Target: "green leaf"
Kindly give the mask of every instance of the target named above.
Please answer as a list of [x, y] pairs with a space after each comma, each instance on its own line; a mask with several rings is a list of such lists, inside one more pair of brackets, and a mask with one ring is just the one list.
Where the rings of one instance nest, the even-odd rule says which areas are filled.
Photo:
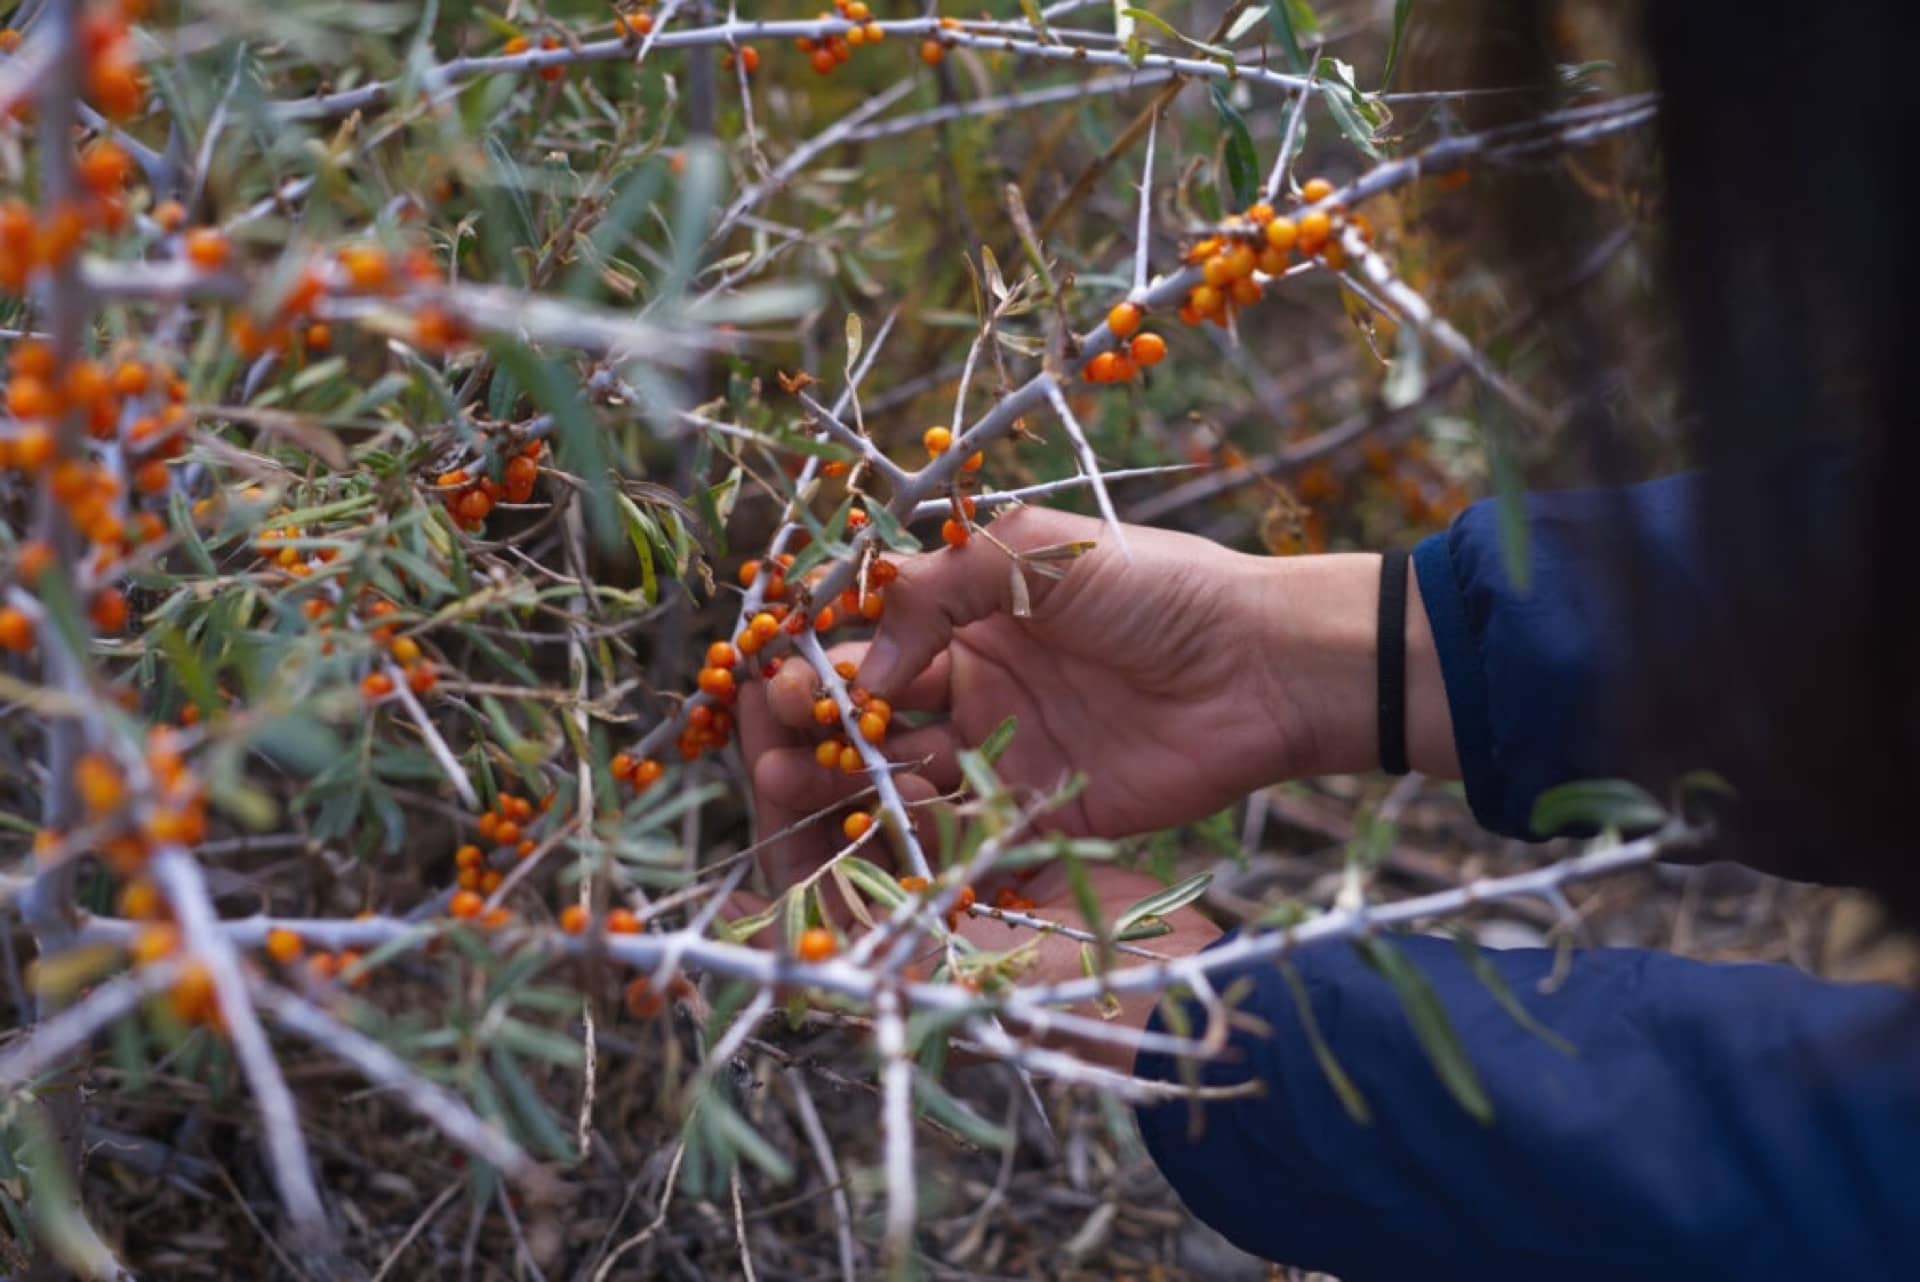
[[1546, 790], [1536, 798], [1529, 821], [1535, 836], [1550, 837], [1574, 828], [1631, 832], [1655, 828], [1667, 820], [1667, 811], [1651, 793], [1627, 780], [1592, 780], [1571, 782]]
[[1412, 0], [1396, 0], [1385, 66], [1382, 76], [1381, 88], [1383, 92], [1391, 84], [1402, 49], [1402, 41], [1406, 23], [1412, 7]]
[[1191, 38], [1157, 15], [1137, 7], [1129, 7], [1121, 11], [1125, 16], [1136, 21], [1145, 23], [1161, 32], [1177, 43], [1217, 58], [1229, 61], [1233, 59], [1232, 51], [1221, 47]]
[[913, 553], [922, 550], [922, 544], [902, 526], [895, 516], [882, 505], [876, 503], [868, 505], [867, 511], [876, 537], [890, 549], [904, 553]]
[[1579, 1052], [1577, 1047], [1541, 1023], [1522, 1005], [1501, 974], [1477, 943], [1470, 930], [1460, 925], [1453, 931], [1459, 952], [1468, 968], [1507, 1014], [1521, 1027], [1567, 1057], [1576, 1057]]
[[642, 596], [648, 605], [659, 604], [659, 587], [653, 553], [653, 544], [662, 538], [657, 526], [627, 494], [616, 490], [615, 499], [624, 519], [629, 539], [640, 565]]
[[496, 1048], [490, 1056], [494, 1079], [503, 1087], [507, 1101], [522, 1133], [529, 1142], [555, 1160], [571, 1163], [576, 1156], [568, 1136], [512, 1056], [503, 1049]]
[[1255, 25], [1268, 16], [1268, 7], [1263, 5], [1244, 8], [1228, 29], [1224, 37], [1224, 43], [1230, 46], [1236, 45]]
[[1350, 66], [1341, 60], [1323, 56], [1318, 62], [1316, 75], [1322, 83], [1321, 96], [1342, 132], [1352, 143], [1370, 158], [1378, 160], [1384, 156], [1375, 140], [1375, 133], [1381, 111], [1380, 105], [1368, 99], [1354, 85]]
[[1212, 879], [1212, 873], [1202, 871], [1160, 891], [1147, 895], [1126, 908], [1116, 917], [1113, 927], [1116, 936], [1124, 936], [1129, 927], [1148, 918], [1161, 918], [1197, 900], [1205, 891]]
[[656, 157], [626, 175], [615, 199], [596, 225], [564, 282], [562, 292], [571, 297], [583, 297], [593, 292], [602, 267], [610, 261], [658, 195], [667, 167]]
[[1289, 0], [1276, 0], [1268, 9], [1269, 22], [1274, 35], [1286, 57], [1287, 64], [1294, 73], [1304, 75], [1307, 71], [1308, 64], [1297, 37]]
[[1492, 1123], [1493, 1108], [1447, 1014], [1430, 983], [1390, 940], [1377, 936], [1352, 941], [1360, 956], [1394, 988], [1418, 1041], [1444, 1086], [1468, 1114], [1483, 1125]]
[[894, 877], [866, 860], [850, 855], [842, 858], [837, 866], [861, 892], [890, 909], [896, 907], [906, 899], [906, 893]]
[[997, 725], [981, 743], [977, 751], [990, 764], [996, 763], [1010, 744], [1017, 729], [1017, 716], [1009, 715]]
[[913, 1080], [914, 1093], [923, 1111], [983, 1148], [1004, 1152], [1013, 1145], [1013, 1136], [1009, 1130], [982, 1117], [965, 1103], [948, 1092], [926, 1073], [917, 1073]]
[[1292, 995], [1300, 1024], [1321, 1071], [1352, 1120], [1363, 1126], [1371, 1124], [1370, 1109], [1364, 1097], [1340, 1064], [1318, 1023], [1309, 995], [1296, 967], [1289, 961], [1281, 959], [1279, 967]]
[[1225, 168], [1235, 207], [1243, 209], [1258, 201], [1260, 193], [1260, 178], [1258, 162], [1251, 136], [1245, 121], [1218, 84], [1209, 85], [1212, 103], [1222, 125], [1225, 147]]
[[701, 1110], [716, 1134], [736, 1152], [757, 1167], [777, 1183], [787, 1183], [793, 1178], [793, 1168], [788, 1159], [751, 1125], [715, 1091], [710, 1091], [702, 1099]]

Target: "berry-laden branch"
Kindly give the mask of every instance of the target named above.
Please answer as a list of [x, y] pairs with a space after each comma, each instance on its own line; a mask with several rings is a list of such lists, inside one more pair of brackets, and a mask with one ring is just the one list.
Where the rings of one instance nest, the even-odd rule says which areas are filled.
[[[1084, 1047], [1217, 1056], [1234, 1015], [1221, 969], [1523, 895], [1564, 903], [1563, 886], [1640, 864], [1695, 837], [1686, 829], [1404, 903], [1358, 904], [1179, 961], [973, 887], [1012, 861], [1052, 799], [955, 793], [965, 858], [927, 849], [885, 749], [893, 711], [828, 658], [833, 623], [879, 621], [907, 524], [939, 518], [945, 545], [967, 544], [983, 512], [1083, 490], [1124, 543], [1110, 485], [1179, 474], [1179, 467], [1103, 468], [1083, 399], [1165, 357], [1164, 313], [1232, 328], [1265, 291], [1302, 274], [1340, 271], [1517, 405], [1528, 397], [1394, 272], [1359, 207], [1374, 194], [1469, 164], [1523, 164], [1645, 124], [1654, 100], [1626, 97], [1442, 142], [1337, 187], [1318, 179], [1285, 196], [1308, 108], [1337, 90], [1247, 54], [1141, 53], [1108, 31], [931, 16], [879, 22], [859, 0], [815, 21], [715, 21], [678, 3], [513, 37], [505, 51], [435, 62], [422, 38], [404, 76], [262, 105], [253, 123], [342, 122], [289, 148], [316, 172], [293, 178], [238, 158], [242, 78], [185, 87], [212, 115], [191, 127], [149, 107], [136, 50], [206, 53], [220, 19], [175, 44], [131, 37], [128, 2], [49, 0], [20, 41], [0, 41], [0, 105], [34, 94], [36, 205], [0, 200], [0, 289], [30, 304], [10, 325], [0, 504], [35, 493], [34, 537], [0, 536], [0, 699], [44, 723], [46, 811], [31, 863], [0, 878], [32, 927], [41, 962], [119, 949], [132, 961], [0, 1052], [0, 1085], [32, 1084], [157, 993], [195, 1038], [225, 1043], [254, 1097], [267, 1171], [303, 1248], [337, 1260], [290, 1070], [265, 1025], [352, 1068], [477, 1160], [529, 1188], [551, 1184], [528, 1150], [489, 1113], [434, 1078], [468, 1071], [335, 1001], [398, 953], [510, 989], [538, 977], [542, 1011], [580, 1025], [535, 1041], [562, 1066], [577, 1153], [597, 1143], [606, 972], [621, 972], [628, 1015], [690, 1011], [706, 1054], [673, 1098], [704, 1125], [764, 1020], [788, 999], [818, 1025], [873, 1032], [888, 1263], [909, 1268], [918, 1216], [915, 1097], [934, 1087], [927, 1031], [1012, 1068], [1031, 1099], [1035, 1075], [1131, 1099], [1221, 1096], [1093, 1066]], [[1102, 98], [1144, 85], [1165, 91], [1145, 113], [1139, 186], [1116, 201], [1118, 235], [1082, 259], [1045, 257], [1028, 233], [1029, 274], [1009, 283], [989, 254], [949, 423], [926, 430], [924, 462], [896, 462], [867, 380], [893, 330], [890, 315], [831, 398], [782, 376], [800, 411], [774, 429], [747, 364], [778, 343], [813, 363], [823, 293], [762, 284], [771, 263], [834, 259], [863, 296], [883, 256], [852, 254], [846, 229], [881, 215], [879, 198], [823, 212], [824, 158], [944, 123]], [[727, 744], [740, 686], [805, 661], [819, 687], [820, 766], [868, 779], [874, 800], [836, 818], [848, 844], [786, 893], [804, 911], [827, 876], [888, 909], [856, 941], [808, 920], [778, 950], [752, 947], [719, 918], [772, 835], [706, 860], [740, 816], [710, 814], [703, 766], [670, 798], [658, 752], [671, 739], [688, 761]], [[1170, 87], [1192, 77], [1291, 97], [1261, 205], [1191, 235], [1193, 253], [1153, 275], [1153, 217], [1187, 130]], [[345, 882], [375, 876], [364, 833], [403, 810], [401, 843], [442, 824], [455, 835], [450, 885], [428, 856], [413, 905], [361, 916], [217, 915], [213, 861], [284, 850]], [[780, 500], [775, 533], [747, 568], [735, 626], [705, 648], [695, 692], [650, 726], [633, 720], [644, 661], [669, 671], [655, 558], [691, 584], [743, 483]], [[824, 76], [861, 48], [896, 48], [908, 69], [784, 149], [763, 138], [794, 106], [753, 79], [788, 40]], [[711, 139], [660, 164], [680, 72], [722, 55], [737, 103], [735, 196], [722, 203]], [[981, 76], [1098, 67], [1111, 73], [891, 115], [954, 52]], [[1018, 441], [1050, 410], [1079, 474], [978, 490], [986, 449]], [[1196, 1036], [1138, 1030], [1081, 1009], [1119, 993], [1191, 992], [1207, 1015]], [[1066, 984], [1023, 979], [1026, 946], [1053, 934], [1131, 963]], [[587, 540], [593, 503], [611, 495], [648, 570], [639, 590]], [[352, 84], [293, 49], [234, 45], [232, 66], [309, 85]], [[261, 755], [290, 777], [306, 768], [276, 750], [315, 728], [310, 794], [256, 791], [239, 764]], [[568, 67], [645, 62], [669, 106], [608, 98], [620, 75], [566, 77]], [[662, 1226], [681, 1166], [712, 1166], [690, 1120], [648, 1227], [601, 1262], [600, 1273]], [[1125, 289], [1102, 323], [1068, 334], [1075, 276]], [[119, 881], [117, 916], [82, 913], [73, 890], [97, 869]], [[207, 843], [208, 791], [266, 833]], [[479, 187], [474, 219], [447, 226], [429, 184]], [[907, 874], [875, 889], [862, 851], [890, 836]], [[976, 948], [955, 927], [964, 915], [1001, 922], [1012, 949]], [[901, 404], [954, 378], [944, 338], [927, 381], [881, 389]], [[752, 1268], [741, 1168], [726, 1170], [742, 1267]], [[559, 351], [587, 354], [558, 379], [573, 401], [527, 382]], [[832, 1186], [844, 1177], [812, 1107], [805, 1137]], [[843, 1271], [854, 1271], [852, 1206], [834, 1186]], [[287, 239], [287, 226], [353, 229], [322, 248]], [[849, 496], [826, 527], [812, 509], [837, 477]], [[483, 161], [466, 115], [498, 109]], [[646, 187], [657, 179], [684, 207], [669, 226]], [[596, 446], [561, 471], [542, 443]], [[725, 486], [701, 489], [713, 452], [735, 466]], [[1032, 333], [1042, 295], [1052, 324], [1050, 355]], [[672, 452], [678, 484], [641, 472]], [[485, 283], [486, 269], [518, 274], [524, 289]], [[538, 155], [508, 155], [519, 123]], [[516, 1246], [530, 1238], [501, 1192]], [[669, 512], [674, 536], [641, 546]]]

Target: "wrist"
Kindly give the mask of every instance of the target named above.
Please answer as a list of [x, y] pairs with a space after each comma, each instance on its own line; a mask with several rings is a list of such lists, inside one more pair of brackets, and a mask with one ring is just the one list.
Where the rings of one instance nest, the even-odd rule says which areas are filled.
[[[1244, 597], [1256, 617], [1254, 634], [1262, 639], [1255, 662], [1262, 699], [1284, 744], [1281, 778], [1370, 771], [1379, 768], [1378, 714], [1378, 621], [1381, 557], [1373, 552], [1278, 558], [1253, 558], [1258, 586]], [[1406, 617], [1406, 737], [1409, 762], [1414, 769], [1440, 778], [1458, 774], [1443, 678], [1416, 576], [1409, 577]]]

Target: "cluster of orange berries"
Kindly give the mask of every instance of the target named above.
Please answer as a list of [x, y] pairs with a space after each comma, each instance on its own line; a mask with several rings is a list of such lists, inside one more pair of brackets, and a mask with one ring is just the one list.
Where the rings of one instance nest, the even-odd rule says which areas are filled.
[[525, 832], [537, 814], [549, 813], [555, 797], [549, 792], [536, 803], [515, 794], [501, 793], [490, 810], [482, 814], [476, 822], [480, 838], [496, 848], [511, 848], [517, 858], [526, 859], [538, 846]]
[[270, 960], [283, 967], [292, 967], [305, 958], [305, 971], [311, 979], [324, 983], [331, 982], [350, 972], [349, 981], [354, 987], [363, 987], [369, 975], [359, 968], [364, 957], [358, 950], [348, 949], [337, 953], [319, 950], [307, 955], [304, 941], [296, 931], [283, 927], [275, 927], [268, 931], [262, 948]]
[[[125, 878], [138, 878], [155, 846], [192, 845], [204, 840], [208, 828], [202, 787], [188, 767], [176, 731], [159, 725], [150, 730], [142, 758], [149, 787], [142, 797], [132, 798], [126, 769], [111, 754], [98, 750], [85, 753], [74, 763], [70, 779], [91, 844], [114, 873]], [[36, 834], [34, 846], [37, 857], [49, 861], [63, 852], [64, 834], [48, 827]], [[157, 891], [131, 891], [128, 916], [150, 918], [159, 916]]]
[[[885, 39], [884, 29], [872, 19], [869, 5], [862, 0], [835, 0], [835, 7], [840, 18], [854, 25], [843, 34], [831, 35], [818, 40], [805, 36], [796, 38], [795, 47], [808, 55], [814, 71], [821, 75], [829, 74], [850, 58], [852, 48], [864, 45], [877, 45]], [[830, 15], [823, 11], [818, 17], [827, 21]]]
[[74, 161], [77, 195], [40, 218], [24, 201], [14, 197], [0, 203], [0, 293], [21, 293], [35, 273], [56, 271], [69, 263], [90, 234], [97, 232], [116, 234], [125, 228], [128, 216], [126, 190], [135, 172], [132, 160], [124, 149], [108, 138], [92, 142]]
[[[942, 541], [950, 547], [962, 547], [970, 540], [970, 523], [975, 513], [975, 503], [971, 497], [960, 496], [955, 499], [957, 515], [944, 521], [941, 530]], [[927, 428], [921, 438], [930, 459], [938, 458], [952, 448], [954, 440], [951, 430], [942, 424]], [[961, 462], [961, 473], [969, 475], [976, 473], [985, 465], [984, 453], [976, 451]]]
[[145, 16], [148, 0], [121, 0], [91, 5], [81, 16], [79, 30], [85, 70], [84, 95], [104, 116], [117, 121], [130, 120], [140, 112], [147, 93], [146, 79], [133, 52], [129, 24]]
[[[636, 758], [626, 753], [618, 753], [610, 761], [610, 770], [616, 781], [630, 786], [636, 794], [644, 793], [660, 780], [664, 772], [663, 764], [651, 757]], [[709, 708], [706, 729], [710, 730], [714, 710]]]
[[[247, 309], [236, 310], [228, 320], [228, 337], [237, 353], [247, 359], [288, 350], [297, 331], [307, 353], [327, 351], [332, 345], [332, 328], [312, 315], [318, 303], [330, 293], [371, 297], [384, 297], [407, 285], [431, 285], [439, 281], [442, 271], [429, 250], [417, 244], [397, 253], [374, 242], [358, 242], [339, 247], [330, 266], [320, 262], [307, 264], [270, 312], [260, 316]], [[443, 308], [427, 302], [410, 310], [410, 343], [423, 354], [436, 355], [460, 344], [468, 337], [465, 325]], [[188, 232], [181, 240], [188, 261], [204, 272], [222, 270], [231, 260], [231, 248], [223, 234], [209, 227]]]
[[[204, 962], [196, 958], [188, 958], [167, 995], [168, 1007], [176, 1019], [188, 1026], [204, 1026], [223, 1031], [216, 989], [210, 971]], [[170, 922], [147, 916], [134, 919], [152, 922], [134, 935], [128, 947], [130, 958], [137, 965], [154, 965], [178, 956], [182, 942], [178, 928]]]
[[[601, 925], [607, 934], [626, 935], [642, 933], [643, 925], [642, 919], [631, 909], [618, 905], [606, 912]], [[560, 927], [566, 934], [579, 935], [588, 933], [594, 924], [591, 914], [585, 906], [576, 902], [569, 905], [561, 911], [558, 918]]]
[[[1279, 215], [1270, 204], [1256, 203], [1242, 215], [1229, 218], [1219, 234], [1202, 239], [1188, 250], [1187, 263], [1202, 267], [1203, 281], [1192, 289], [1178, 315], [1190, 326], [1208, 321], [1224, 325], [1233, 310], [1257, 303], [1264, 292], [1254, 273], [1276, 278], [1290, 268], [1293, 252], [1320, 260], [1329, 270], [1343, 270], [1347, 261], [1339, 236], [1349, 220], [1367, 242], [1373, 239], [1372, 225], [1364, 214], [1347, 215], [1342, 209], [1311, 209], [1295, 218]], [[1300, 195], [1304, 205], [1323, 203], [1336, 189], [1328, 179], [1315, 177], [1303, 184]]]
[[[877, 746], [885, 741], [894, 711], [888, 701], [872, 694], [863, 687], [853, 686], [848, 689], [849, 702], [857, 713], [856, 730], [861, 740]], [[815, 760], [822, 768], [835, 769], [849, 775], [858, 773], [862, 767], [861, 755], [854, 743], [835, 733], [816, 745]], [[813, 702], [812, 715], [815, 723], [823, 727], [832, 727], [840, 724], [838, 704], [823, 693]], [[851, 681], [857, 669], [851, 661], [843, 660], [835, 664], [835, 671], [843, 681]], [[848, 840], [857, 840], [864, 830], [859, 833], [848, 831]]]
[[[507, 40], [502, 49], [502, 53], [509, 56], [528, 52], [533, 46], [531, 41], [527, 36], [517, 35]], [[565, 67], [558, 65], [541, 67], [536, 74], [540, 79], [549, 83], [556, 82], [564, 77]], [[550, 35], [542, 38], [539, 47], [543, 50], [555, 50], [561, 48], [563, 43], [558, 37]], [[624, 22], [620, 23], [624, 30]]]
[[1140, 306], [1132, 301], [1122, 301], [1109, 309], [1107, 320], [1109, 329], [1122, 346], [1098, 354], [1089, 361], [1082, 372], [1088, 382], [1105, 383], [1130, 381], [1138, 370], [1159, 364], [1168, 353], [1164, 337], [1151, 332], [1139, 332], [1145, 314]]
[[501, 481], [485, 474], [475, 477], [465, 468], [457, 468], [437, 476], [435, 484], [444, 505], [462, 529], [475, 534], [484, 531], [486, 518], [500, 500], [521, 505], [530, 501], [539, 471], [544, 442], [536, 437], [522, 446], [506, 460]]

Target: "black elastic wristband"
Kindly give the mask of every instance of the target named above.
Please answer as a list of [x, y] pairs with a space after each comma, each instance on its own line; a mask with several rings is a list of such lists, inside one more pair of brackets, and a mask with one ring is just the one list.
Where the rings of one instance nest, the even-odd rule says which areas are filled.
[[1405, 625], [1408, 584], [1408, 552], [1403, 549], [1386, 550], [1382, 558], [1377, 634], [1378, 741], [1381, 768], [1391, 775], [1404, 775], [1410, 771], [1406, 750], [1405, 649]]

